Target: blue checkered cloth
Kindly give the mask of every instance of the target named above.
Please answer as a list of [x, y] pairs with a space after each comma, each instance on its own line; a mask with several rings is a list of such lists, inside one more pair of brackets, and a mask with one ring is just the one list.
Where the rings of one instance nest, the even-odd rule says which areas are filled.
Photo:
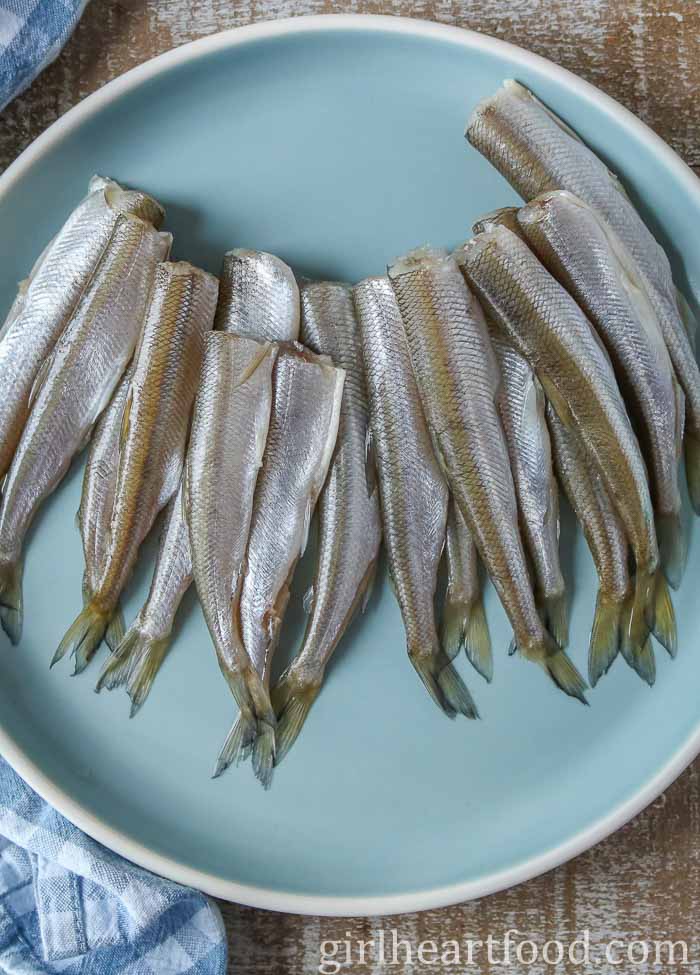
[[4, 108], [15, 96], [28, 87], [40, 72], [57, 57], [81, 16], [87, 0], [0, 0], [0, 111]]
[[84, 834], [40, 798], [1, 758], [0, 761], [0, 972], [6, 975], [224, 975], [226, 968], [226, 939], [221, 916], [214, 902], [201, 893], [164, 880], [124, 860]]

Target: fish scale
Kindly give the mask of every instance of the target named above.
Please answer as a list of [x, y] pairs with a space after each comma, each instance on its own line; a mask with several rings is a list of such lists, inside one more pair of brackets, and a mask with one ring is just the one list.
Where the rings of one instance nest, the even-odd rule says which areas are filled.
[[685, 300], [675, 286], [668, 257], [631, 202], [619, 181], [598, 156], [567, 126], [522, 85], [507, 80], [499, 91], [478, 105], [468, 123], [467, 138], [499, 171], [526, 201], [552, 190], [568, 190], [598, 211], [632, 256], [643, 279], [648, 297], [657, 314], [674, 368], [686, 397], [686, 431], [684, 443], [689, 491], [696, 512], [700, 512], [700, 375], [693, 348], [696, 323]]
[[345, 380], [336, 447], [318, 505], [318, 553], [313, 585], [305, 600], [308, 618], [301, 649], [272, 692], [272, 700], [279, 717], [277, 737], [277, 762], [283, 759], [297, 738], [322, 685], [327, 665], [357, 609], [365, 605], [374, 579], [381, 537], [381, 530], [374, 460], [368, 445], [369, 418], [358, 328], [350, 285], [336, 282], [305, 282], [301, 288], [302, 321], [301, 332], [303, 343], [316, 353], [328, 355], [336, 366], [345, 370]]
[[108, 243], [68, 325], [43, 368], [31, 411], [5, 481], [0, 516], [0, 620], [14, 643], [20, 639], [22, 620], [22, 550], [25, 534], [41, 504], [60, 483], [74, 455], [85, 445], [95, 422], [109, 400], [133, 352], [157, 262], [168, 253], [171, 237], [157, 232], [152, 225], [131, 214], [119, 214]]
[[526, 658], [537, 661], [564, 692], [582, 699], [585, 685], [572, 663], [545, 628], [537, 610], [519, 532], [516, 497], [504, 434], [496, 407], [499, 373], [483, 313], [454, 260], [444, 252], [425, 248], [408, 255], [390, 267], [389, 274], [406, 330], [410, 355], [433, 444], [455, 500], [470, 531], [513, 627], [516, 646]]
[[[272, 407], [262, 466], [257, 480], [242, 585], [234, 598], [233, 611], [239, 619], [246, 652], [265, 687], [269, 689], [272, 661], [278, 644], [281, 624], [288, 604], [293, 573], [306, 545], [311, 517], [326, 476], [336, 442], [344, 377], [342, 370], [334, 368], [327, 357], [314, 355], [300, 346], [281, 346], [274, 368]], [[274, 755], [273, 743], [264, 737], [253, 743], [253, 768], [265, 787], [270, 785]], [[230, 748], [244, 739], [241, 731], [235, 724], [223, 748], [215, 774], [219, 774], [239, 756]]]
[[123, 415], [114, 505], [110, 522], [109, 545], [102, 574], [90, 600], [65, 635], [54, 656], [54, 663], [70, 651], [75, 657], [77, 671], [84, 669], [99, 645], [115, 612], [120, 595], [133, 570], [141, 544], [150, 530], [157, 515], [177, 490], [180, 481], [192, 406], [197, 388], [206, 332], [212, 328], [219, 283], [215, 277], [184, 262], [166, 262], [157, 266]]
[[372, 437], [379, 480], [383, 533], [393, 585], [404, 623], [408, 656], [433, 700], [451, 718], [458, 712], [472, 718], [477, 716], [476, 707], [440, 642], [436, 625], [434, 601], [438, 569], [444, 545], [448, 505], [447, 484], [435, 456], [412, 369], [402, 319], [390, 281], [384, 277], [367, 279], [355, 286], [354, 293], [360, 327], [369, 400]]
[[458, 259], [466, 278], [475, 289], [489, 315], [531, 365], [562, 422], [578, 436], [603, 479], [621, 519], [635, 555], [636, 583], [627, 632], [629, 654], [641, 653], [651, 626], [669, 651], [675, 644], [675, 622], [665, 582], [657, 572], [659, 560], [646, 468], [620, 394], [609, 357], [590, 322], [566, 290], [545, 269], [523, 240], [502, 226], [473, 238], [459, 250]]

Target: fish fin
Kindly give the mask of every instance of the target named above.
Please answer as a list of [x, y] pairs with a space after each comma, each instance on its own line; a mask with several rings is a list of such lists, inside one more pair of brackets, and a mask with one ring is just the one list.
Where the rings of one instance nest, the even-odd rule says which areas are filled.
[[74, 524], [76, 529], [80, 530], [81, 525], [80, 525], [82, 514], [82, 503], [76, 511], [74, 518]]
[[482, 599], [480, 595], [469, 604], [461, 600], [452, 600], [448, 593], [443, 609], [441, 631], [441, 641], [443, 649], [450, 660], [454, 660], [463, 646], [471, 664], [484, 679], [490, 682], [493, 676], [493, 656], [489, 630]]
[[105, 635], [105, 641], [112, 652], [116, 651], [125, 636], [125, 622], [121, 607], [118, 603], [114, 614], [110, 620]]
[[309, 536], [311, 523], [314, 511], [315, 503], [315, 498], [308, 497], [305, 505], [301, 544], [300, 546], [299, 557], [303, 556], [307, 547]]
[[117, 646], [113, 653], [106, 661], [95, 685], [95, 690], [97, 694], [103, 689], [112, 690], [126, 683], [130, 676], [139, 644], [140, 632], [136, 626], [132, 626]]
[[377, 575], [378, 561], [376, 557], [369, 565], [361, 582], [358, 591], [358, 596], [361, 600], [360, 610], [361, 614], [364, 614], [372, 594]]
[[50, 370], [53, 356], [49, 355], [43, 362], [37, 373], [29, 393], [27, 404], [27, 411], [31, 409], [37, 398]]
[[687, 300], [682, 292], [676, 288], [676, 295], [678, 308], [680, 317], [692, 349], [694, 354], [696, 351], [697, 320]]
[[377, 488], [376, 465], [372, 431], [369, 423], [366, 428], [365, 439], [365, 469], [366, 483], [368, 496], [372, 496]]
[[684, 572], [687, 558], [687, 545], [681, 519], [678, 513], [656, 516], [656, 532], [659, 546], [660, 564], [666, 579], [673, 589], [678, 589]]
[[20, 559], [17, 563], [6, 562], [0, 565], [0, 624], [13, 645], [17, 645], [21, 639], [23, 623], [23, 592], [22, 585], [23, 563]]
[[120, 453], [124, 449], [129, 435], [130, 425], [130, 418], [133, 400], [133, 390], [130, 386], [123, 410], [119, 440], [119, 447]]
[[102, 641], [109, 622], [109, 616], [95, 607], [93, 602], [88, 602], [66, 633], [55, 653], [50, 665], [52, 667], [69, 652], [74, 656], [75, 662], [74, 676], [81, 673], [90, 661], [95, 651]]
[[448, 717], [454, 718], [458, 712], [469, 718], [478, 718], [478, 712], [469, 692], [454, 666], [443, 651], [426, 653], [421, 649], [417, 651], [409, 650], [409, 658], [433, 700]]
[[700, 515], [700, 438], [690, 431], [686, 425], [684, 440], [684, 451], [687, 485], [692, 506], [696, 515]]
[[664, 647], [673, 659], [677, 653], [677, 633], [675, 615], [671, 597], [666, 580], [662, 574], [657, 572], [654, 597], [655, 610], [654, 621], [652, 631], [655, 637]]
[[259, 720], [257, 726], [257, 732], [252, 751], [252, 764], [254, 772], [266, 791], [270, 788], [276, 757], [276, 725], [270, 725], [266, 720]]
[[547, 400], [549, 401], [558, 418], [567, 430], [572, 431], [576, 429], [570, 409], [566, 401], [557, 388], [547, 377], [541, 376], [540, 382], [545, 392]]
[[272, 692], [272, 703], [278, 716], [275, 765], [279, 765], [286, 756], [296, 740], [305, 722], [309, 712], [320, 690], [320, 683], [300, 682], [291, 672], [287, 671], [282, 677]]
[[212, 778], [218, 778], [233, 764], [238, 765], [250, 755], [256, 735], [256, 724], [251, 715], [246, 715], [242, 712], [236, 720], [230, 730], [218, 757], [216, 765], [212, 774]]
[[656, 669], [654, 652], [650, 638], [648, 636], [640, 648], [635, 648], [631, 647], [628, 642], [623, 639], [621, 646], [621, 653], [624, 659], [627, 663], [638, 675], [643, 680], [651, 687], [655, 683], [656, 675]]
[[315, 594], [314, 584], [311, 584], [306, 591], [303, 597], [303, 610], [306, 615], [310, 614], [312, 610]]
[[537, 601], [541, 617], [545, 625], [561, 648], [565, 648], [568, 644], [568, 607], [566, 593], [564, 592], [556, 596], [544, 597]]
[[511, 656], [515, 655], [518, 650], [518, 646], [515, 637], [513, 637], [509, 645], [508, 650], [508, 655]]
[[556, 642], [553, 636], [545, 630], [543, 638], [539, 644], [529, 649], [523, 656], [540, 664], [557, 686], [566, 694], [579, 700], [584, 704], [588, 704], [584, 693], [588, 686], [567, 654]]
[[654, 577], [646, 575], [636, 579], [634, 592], [627, 598], [622, 612], [621, 643], [620, 647], [623, 658], [650, 687], [654, 684], [656, 673], [654, 654], [649, 637], [650, 631], [650, 623], [647, 605], [651, 600], [653, 612]]
[[590, 640], [588, 669], [590, 686], [595, 687], [599, 680], [608, 672], [619, 652], [621, 641], [621, 629], [623, 606], [619, 600], [612, 599], [599, 589], [597, 597], [594, 617]]

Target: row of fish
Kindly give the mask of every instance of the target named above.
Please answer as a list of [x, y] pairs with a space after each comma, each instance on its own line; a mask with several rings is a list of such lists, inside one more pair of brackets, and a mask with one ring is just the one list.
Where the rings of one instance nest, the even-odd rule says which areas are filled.
[[[680, 585], [686, 558], [678, 474], [683, 449], [691, 501], [700, 510], [700, 385], [689, 309], [674, 287], [668, 260], [614, 177], [570, 129], [522, 86], [511, 82], [476, 108], [466, 135], [528, 202], [487, 215], [474, 226], [474, 237], [453, 251], [419, 248], [360, 284], [298, 281], [282, 260], [259, 251], [237, 250], [225, 255], [219, 279], [184, 262], [169, 262], [171, 236], [159, 230], [164, 212], [153, 198], [99, 177], [21, 285], [0, 337], [0, 375], [8, 392], [0, 404], [0, 621], [14, 643], [22, 636], [22, 543], [39, 506], [60, 482], [75, 455], [90, 441], [78, 519], [85, 561], [82, 610], [60, 643], [52, 663], [69, 654], [80, 673], [105, 639], [111, 650], [96, 688], [126, 686], [134, 713], [143, 705], [167, 651], [177, 610], [189, 586], [195, 583], [220, 668], [239, 710], [216, 764], [215, 775], [248, 756], [264, 785], [296, 740], [323, 682], [327, 665], [352, 617], [369, 599], [382, 540], [405, 627], [408, 656], [430, 695], [447, 716], [477, 717], [477, 707], [453, 663], [462, 647], [476, 670], [490, 681], [494, 662], [477, 566], [482, 561], [513, 626], [513, 650], [539, 665], [562, 691], [585, 702], [586, 683], [568, 656], [567, 596], [559, 561], [559, 486], [583, 527], [600, 581], [589, 651], [589, 681], [595, 685], [619, 654], [650, 684], [656, 675], [651, 635], [675, 655], [677, 639], [669, 588]], [[273, 662], [297, 564], [303, 554], [315, 510], [319, 533], [314, 582], [304, 601], [308, 617], [301, 649], [275, 684]], [[127, 630], [119, 604], [144, 540], [163, 509], [163, 527], [148, 599]], [[441, 619], [434, 604], [441, 559], [448, 567]]]

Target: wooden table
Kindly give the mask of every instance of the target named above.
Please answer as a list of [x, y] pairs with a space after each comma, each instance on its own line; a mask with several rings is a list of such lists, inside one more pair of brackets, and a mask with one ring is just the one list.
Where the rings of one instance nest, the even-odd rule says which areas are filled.
[[[618, 99], [650, 125], [700, 174], [700, 5], [692, 0], [415, 0], [257, 0], [92, 0], [76, 33], [57, 62], [0, 118], [0, 168], [6, 167], [22, 149], [61, 114], [105, 82], [154, 55], [199, 36], [256, 21], [299, 14], [345, 12], [410, 15], [481, 30], [533, 50], [578, 73]], [[319, 946], [323, 940], [368, 939], [379, 929], [397, 929], [400, 937], [414, 941], [499, 937], [512, 927], [541, 945], [552, 938], [568, 940], [588, 928], [593, 952], [614, 939], [687, 940], [690, 953], [690, 965], [653, 964], [653, 954], [646, 964], [614, 966], [603, 959], [592, 971], [603, 973], [700, 973], [700, 759], [653, 806], [617, 834], [569, 864], [513, 890], [453, 908], [400, 917], [359, 920], [307, 918], [274, 914], [221, 904], [230, 936], [230, 971], [240, 975], [311, 975], [319, 969]], [[490, 965], [482, 958], [477, 965], [457, 968], [426, 963], [383, 967], [355, 962], [343, 971], [359, 975], [488, 972], [583, 972], [585, 968], [569, 966]]]

